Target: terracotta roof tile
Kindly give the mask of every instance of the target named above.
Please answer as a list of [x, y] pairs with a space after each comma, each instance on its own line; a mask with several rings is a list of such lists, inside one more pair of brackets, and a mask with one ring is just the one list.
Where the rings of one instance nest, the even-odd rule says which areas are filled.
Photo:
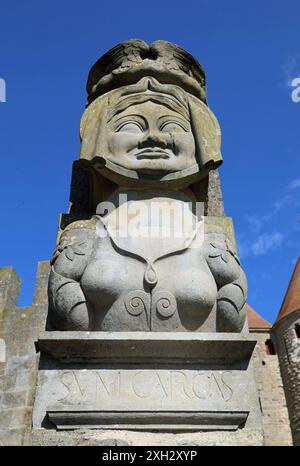
[[275, 324], [283, 318], [300, 309], [300, 256], [298, 259], [285, 296], [280, 310], [276, 320]]
[[248, 320], [249, 329], [270, 329], [272, 326], [269, 322], [262, 318], [252, 307], [247, 304], [246, 305], [247, 309], [246, 312]]

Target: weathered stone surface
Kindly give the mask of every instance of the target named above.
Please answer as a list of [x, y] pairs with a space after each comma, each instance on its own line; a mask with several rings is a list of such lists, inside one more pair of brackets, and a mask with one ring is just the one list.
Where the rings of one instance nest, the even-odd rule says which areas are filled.
[[[287, 385], [287, 374], [283, 372], [283, 378], [281, 378], [277, 355], [266, 354], [265, 341], [271, 337], [269, 333], [254, 333], [254, 337], [259, 340], [254, 352], [255, 381], [257, 386], [261, 404], [263, 427], [263, 436], [256, 430], [251, 429], [226, 432], [191, 432], [184, 434], [178, 433], [174, 434], [163, 432], [158, 433], [105, 430], [91, 430], [59, 431], [43, 429], [35, 429], [31, 432], [30, 428], [31, 424], [30, 411], [26, 415], [22, 429], [13, 429], [13, 424], [9, 424], [15, 414], [21, 424], [21, 419], [23, 408], [13, 408], [5, 411], [0, 404], [0, 445], [11, 445], [31, 444], [40, 445], [102, 445], [106, 446], [123, 445], [244, 445], [257, 445], [261, 444], [268, 445], [292, 445], [292, 440], [288, 412], [283, 388]], [[34, 371], [36, 366], [32, 366], [30, 353], [33, 347], [32, 343], [44, 328], [47, 309], [36, 306], [30, 312], [29, 308], [14, 311], [14, 308], [5, 313], [6, 319], [2, 321], [6, 328], [7, 336], [10, 334], [18, 347], [20, 341], [26, 341], [28, 346], [22, 346], [23, 357], [8, 353], [6, 366], [10, 368], [9, 372], [0, 381], [0, 386], [5, 391], [12, 391], [20, 374], [27, 373], [26, 367], [32, 367]], [[18, 322], [23, 324], [22, 330], [16, 336], [15, 331], [19, 324], [16, 323], [16, 315], [21, 316], [24, 312], [28, 315], [28, 319], [20, 318]], [[37, 287], [45, 286], [45, 280], [37, 283]], [[31, 378], [31, 382], [33, 389], [35, 386], [35, 378]], [[297, 366], [293, 364], [291, 368], [291, 374]], [[35, 326], [34, 322], [40, 324], [40, 330]], [[294, 323], [289, 321], [289, 326], [294, 328]], [[284, 345], [281, 351], [285, 351]], [[187, 337], [191, 336], [190, 332]]]
[[248, 430], [239, 430], [235, 432], [226, 432], [218, 431], [216, 436], [216, 432], [193, 432], [177, 434], [165, 433], [122, 431], [111, 430], [109, 431], [90, 431], [57, 432], [53, 430], [34, 430], [29, 444], [37, 445], [50, 446], [56, 445], [61, 446], [66, 446], [70, 445], [75, 446], [155, 446], [257, 446], [262, 445], [262, 434], [256, 430]]
[[34, 399], [37, 369], [37, 356], [34, 343], [39, 333], [45, 329], [47, 310], [47, 286], [49, 270], [49, 263], [39, 263], [35, 293], [36, 301], [32, 306], [16, 308], [19, 288], [19, 279], [15, 271], [10, 268], [0, 270], [0, 288], [2, 292], [2, 299], [1, 303], [2, 319], [0, 325], [0, 336], [5, 341], [5, 360], [2, 364], [3, 370], [0, 379], [0, 445], [22, 445], [31, 428], [31, 416]]
[[290, 424], [286, 400], [283, 387], [284, 381], [281, 377], [277, 354], [271, 355], [266, 352], [266, 342], [272, 338], [274, 342], [274, 337], [269, 330], [260, 330], [253, 333], [257, 339], [257, 344], [254, 351], [253, 359], [255, 379], [258, 391], [262, 417], [264, 444], [266, 446], [292, 446], [292, 440]]
[[[229, 227], [229, 234], [232, 238], [231, 223], [215, 219], [198, 223], [192, 214], [191, 221], [196, 225], [183, 237], [166, 239], [146, 237], [137, 240], [122, 234], [125, 224], [116, 230], [113, 218], [115, 211], [104, 222], [99, 215], [94, 223], [87, 222], [85, 229], [75, 223], [66, 229], [53, 256], [49, 290], [51, 318], [55, 326], [62, 330], [152, 331], [241, 331], [244, 321], [244, 307], [247, 291], [247, 283], [233, 248], [224, 233], [224, 228]], [[175, 200], [166, 194], [163, 201], [172, 205], [172, 212], [177, 210], [179, 218], [185, 206], [181, 199]], [[132, 200], [135, 209], [147, 205], [151, 211], [152, 201], [148, 202], [147, 196], [143, 195], [144, 199]], [[120, 207], [117, 215], [126, 219], [127, 205], [123, 203]], [[168, 270], [178, 270], [177, 275], [170, 275]]]
[[296, 310], [296, 311], [284, 318], [275, 326], [276, 336], [276, 341], [280, 366], [282, 377], [285, 383], [284, 387], [287, 403], [291, 425], [294, 445], [300, 446], [300, 340], [295, 327], [300, 325], [300, 310]]
[[187, 52], [172, 44], [160, 40], [149, 46], [141, 41], [126, 41], [110, 51], [93, 66], [88, 79], [89, 104], [81, 120], [81, 165], [90, 170], [89, 177], [74, 165], [73, 172], [78, 186], [72, 185], [70, 215], [78, 216], [73, 223], [67, 218], [52, 258], [49, 282], [49, 322], [37, 345], [42, 354], [33, 419], [34, 429], [120, 429], [161, 430], [222, 431], [261, 430], [259, 408], [251, 361], [255, 341], [249, 337], [245, 320], [247, 281], [237, 256], [232, 221], [224, 217], [220, 185], [217, 168], [222, 161], [220, 150], [220, 128], [206, 101], [205, 75], [200, 65]]
[[[224, 221], [221, 190], [217, 168], [222, 162], [220, 150], [220, 128], [206, 101], [205, 73], [196, 60], [180, 47], [165, 41], [156, 41], [150, 46], [139, 40], [130, 40], [118, 45], [97, 61], [90, 72], [88, 80], [89, 103], [81, 121], [81, 164], [90, 170], [90, 178], [74, 166], [74, 179], [77, 178], [79, 191], [87, 196], [84, 202], [72, 184], [70, 215], [78, 214], [81, 220], [96, 210], [94, 231], [90, 219], [86, 219], [86, 228], [79, 228], [76, 221], [68, 225], [59, 237], [59, 243], [50, 262], [52, 266], [49, 282], [49, 315], [53, 327], [60, 330], [125, 331], [166, 331], [241, 332], [244, 326], [247, 282], [236, 253], [233, 228], [230, 221]], [[204, 219], [214, 216], [208, 229], [203, 228]], [[131, 235], [132, 224], [139, 225]], [[202, 213], [196, 211], [201, 202]], [[169, 270], [176, 270], [177, 274], [170, 274]], [[169, 226], [166, 234], [166, 221]]]
[[[12, 267], [0, 268], [0, 318], [2, 319], [6, 317], [2, 314], [7, 310], [13, 308], [16, 304], [18, 297], [20, 289], [20, 280], [15, 271]], [[4, 330], [3, 329], [2, 325], [0, 330]]]
[[36, 282], [37, 286], [35, 288], [34, 295], [33, 304], [47, 304], [48, 301], [47, 296], [47, 288], [49, 277], [49, 272], [50, 266], [49, 262], [44, 261], [46, 262], [39, 262], [38, 265], [36, 277]]
[[12, 392], [6, 392], [3, 394], [2, 403], [4, 408], [10, 408], [14, 407], [25, 406], [27, 401], [27, 392], [25, 391], [14, 391]]
[[50, 332], [49, 337], [45, 332], [38, 341], [44, 353], [59, 360], [42, 358], [32, 426], [37, 429], [53, 425], [59, 430], [78, 429], [129, 429], [170, 431], [175, 430], [183, 431], [228, 430], [234, 432], [241, 428], [261, 430], [259, 407], [250, 359], [256, 341], [234, 334], [192, 334], [188, 339], [187, 334], [157, 333], [117, 333], [94, 332], [88, 333]]
[[206, 196], [205, 207], [205, 215], [210, 216], [223, 217], [225, 216], [223, 202], [219, 173], [217, 169], [210, 171], [208, 176], [209, 178]]
[[[58, 241], [64, 229], [71, 223], [80, 220], [89, 220], [95, 212], [98, 205], [105, 197], [105, 192], [108, 197], [114, 191], [115, 186], [103, 177], [99, 177], [97, 172], [90, 172], [80, 164], [80, 161], [74, 161], [73, 163], [70, 198], [70, 205], [69, 212], [61, 214], [59, 222]], [[199, 181], [198, 185], [193, 185], [192, 189], [198, 201], [204, 203], [204, 215], [210, 217], [215, 217], [226, 220], [229, 217], [224, 217], [224, 208], [218, 169], [210, 170], [207, 177]], [[235, 244], [235, 239], [234, 234], [228, 234], [233, 245]], [[233, 233], [233, 226], [231, 229]]]
[[105, 363], [109, 362], [120, 363], [151, 363], [155, 362], [188, 365], [198, 363], [222, 364], [239, 363], [250, 359], [257, 340], [246, 335], [223, 333], [214, 334], [206, 333], [181, 333], [157, 332], [153, 333], [145, 332], [55, 332], [45, 332], [39, 335], [37, 346], [44, 353], [61, 362], [75, 363], [90, 362]]

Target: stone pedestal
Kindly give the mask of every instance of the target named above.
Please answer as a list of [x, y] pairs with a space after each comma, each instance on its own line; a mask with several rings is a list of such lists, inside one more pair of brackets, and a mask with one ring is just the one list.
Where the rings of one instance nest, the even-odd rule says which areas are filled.
[[106, 446], [111, 432], [122, 438], [126, 436], [128, 444], [170, 444], [177, 445], [182, 443], [188, 433], [190, 441], [194, 445], [212, 442], [216, 444], [258, 445], [262, 443], [259, 402], [254, 381], [251, 359], [255, 343], [251, 336], [233, 333], [138, 332], [45, 332], [38, 338], [37, 347], [42, 352], [33, 418], [33, 443], [46, 444], [57, 443], [58, 439], [64, 444], [81, 436], [100, 439], [105, 432]]

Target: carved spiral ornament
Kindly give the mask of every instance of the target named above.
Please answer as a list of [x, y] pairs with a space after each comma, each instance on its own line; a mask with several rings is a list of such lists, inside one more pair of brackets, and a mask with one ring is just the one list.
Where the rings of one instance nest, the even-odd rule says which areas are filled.
[[125, 300], [125, 305], [128, 312], [130, 314], [134, 316], [137, 316], [147, 311], [147, 307], [149, 306], [149, 297], [146, 293], [141, 290], [133, 290], [126, 295]]
[[166, 291], [162, 291], [154, 294], [153, 299], [153, 305], [156, 309], [157, 313], [162, 317], [167, 318], [171, 317], [175, 312], [177, 308], [177, 304], [176, 299], [173, 294], [170, 293]]

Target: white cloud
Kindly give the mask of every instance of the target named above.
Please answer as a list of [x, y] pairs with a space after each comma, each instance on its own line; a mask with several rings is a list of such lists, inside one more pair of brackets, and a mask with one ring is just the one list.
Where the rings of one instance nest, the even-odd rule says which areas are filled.
[[251, 246], [251, 252], [252, 252], [254, 256], [263, 255], [267, 254], [268, 252], [272, 250], [277, 249], [282, 245], [283, 240], [283, 236], [284, 235], [279, 232], [275, 232], [271, 233], [264, 233], [259, 236]]
[[[244, 219], [248, 225], [247, 230], [240, 231], [237, 238], [238, 252], [242, 259], [251, 256], [259, 256], [267, 254], [282, 247], [283, 243], [283, 239], [285, 239], [285, 246], [291, 249], [299, 248], [299, 213], [300, 201], [298, 188], [300, 188], [300, 177], [291, 180], [282, 191], [282, 196], [275, 201], [270, 207], [260, 214], [256, 213], [247, 215]], [[297, 233], [297, 237], [295, 240], [295, 233]]]
[[289, 185], [289, 187], [292, 191], [293, 190], [297, 188], [300, 187], [300, 178], [298, 178], [293, 180], [292, 180]]
[[239, 235], [237, 238], [238, 252], [239, 256], [243, 259], [250, 256], [256, 256], [265, 255], [272, 251], [278, 249], [282, 246], [284, 237], [283, 233], [276, 231], [267, 233], [263, 233], [256, 237], [253, 241], [245, 239], [245, 235]]
[[245, 238], [245, 235], [237, 235], [238, 254], [242, 260], [250, 256], [262, 256], [280, 248], [283, 245], [284, 235], [278, 231], [272, 231], [274, 232], [262, 233], [251, 240]]
[[294, 190], [300, 187], [300, 177], [290, 181], [283, 191], [281, 198], [276, 200], [273, 205], [269, 210], [269, 212], [261, 215], [247, 215], [246, 220], [249, 224], [252, 230], [256, 234], [260, 232], [266, 223], [273, 219], [283, 208], [287, 208], [288, 206], [299, 207], [299, 197], [297, 192], [296, 194]]
[[246, 218], [247, 222], [251, 225], [250, 226], [255, 233], [258, 233], [261, 229], [263, 222], [263, 218], [259, 218], [259, 216], [257, 215], [251, 215]]

